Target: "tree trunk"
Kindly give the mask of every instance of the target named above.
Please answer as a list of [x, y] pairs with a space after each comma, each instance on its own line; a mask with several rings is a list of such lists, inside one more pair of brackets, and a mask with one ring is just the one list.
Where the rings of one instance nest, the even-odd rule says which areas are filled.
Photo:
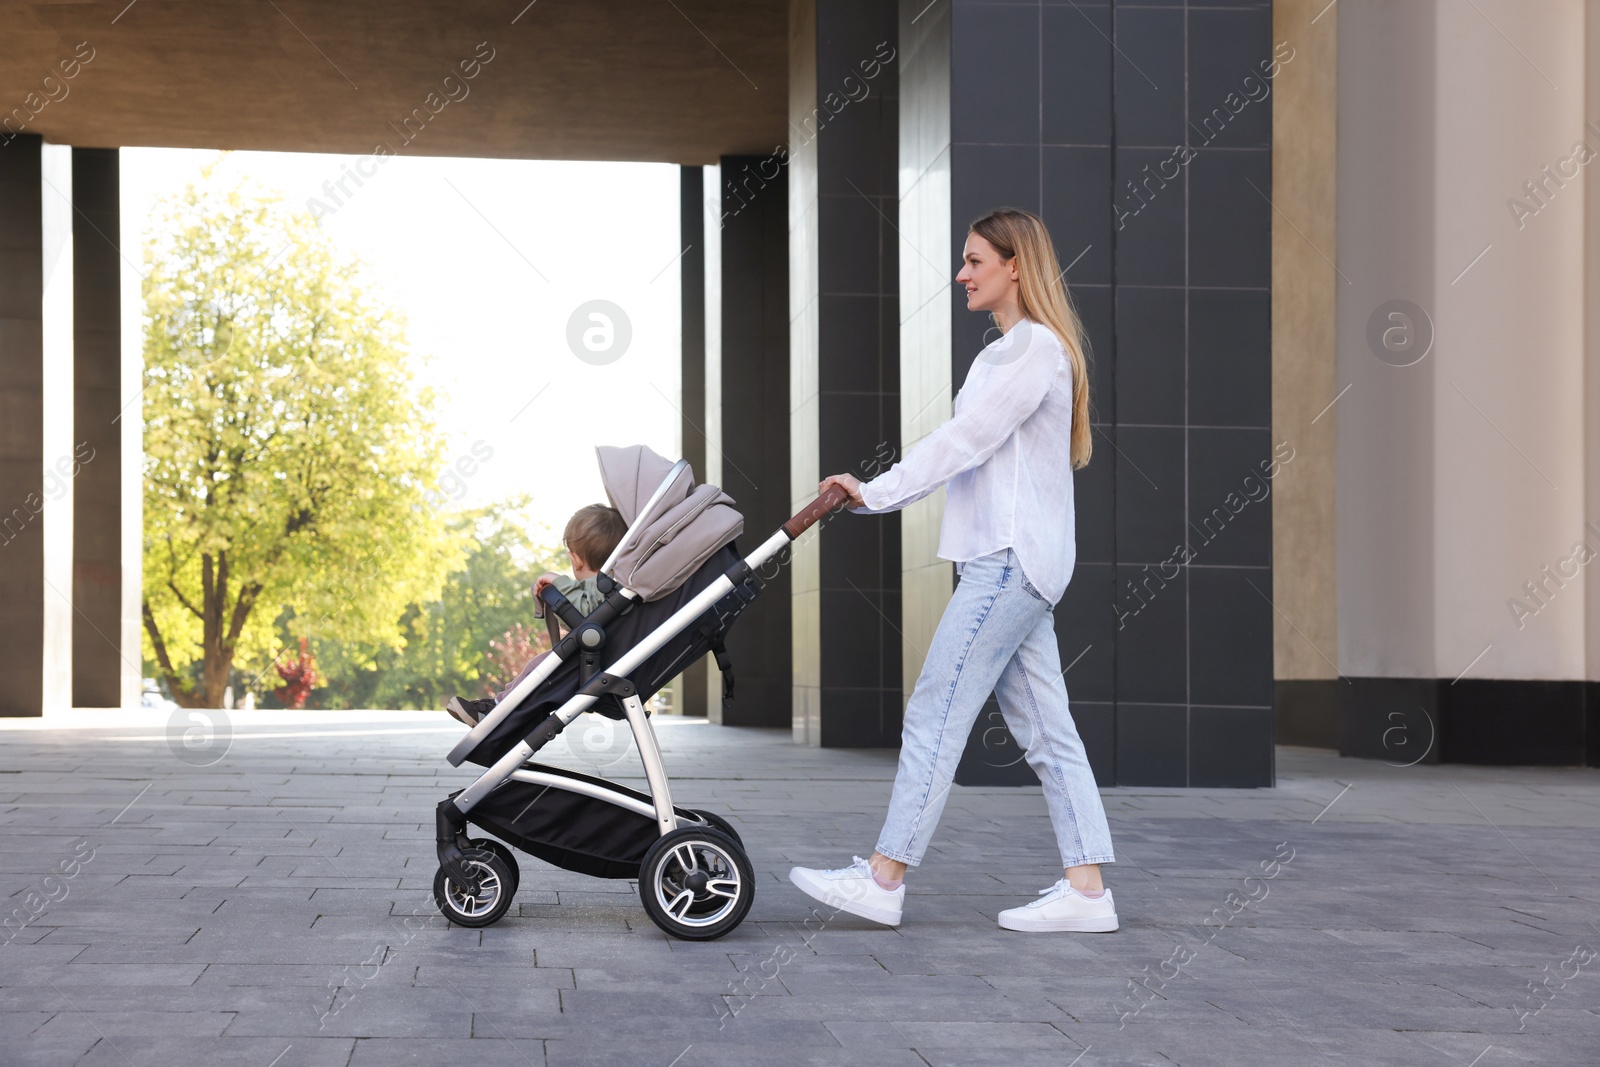
[[202, 676], [202, 683], [205, 702], [204, 707], [221, 709], [231, 673], [233, 650], [208, 642], [205, 652]]
[[[222, 707], [231, 672], [238, 626], [224, 626], [224, 619], [228, 616], [229, 560], [225, 549], [214, 558], [209, 553], [202, 555], [203, 604], [203, 647], [202, 692], [208, 708]], [[237, 605], [233, 614], [241, 627]], [[241, 602], [248, 593], [247, 586], [241, 593]]]
[[142, 614], [144, 626], [151, 639], [159, 667], [175, 702], [182, 708], [203, 708], [211, 706], [206, 703], [203, 693], [196, 691], [179, 677], [172, 664], [165, 644], [147, 600], [142, 601]]

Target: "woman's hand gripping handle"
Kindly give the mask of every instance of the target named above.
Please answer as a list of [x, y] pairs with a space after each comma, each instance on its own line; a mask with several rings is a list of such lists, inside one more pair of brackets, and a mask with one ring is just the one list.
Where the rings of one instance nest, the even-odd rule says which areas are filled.
[[837, 510], [851, 501], [851, 495], [841, 485], [834, 483], [825, 483], [825, 488], [815, 500], [783, 524], [782, 529], [791, 541], [797, 539], [807, 530], [824, 516]]

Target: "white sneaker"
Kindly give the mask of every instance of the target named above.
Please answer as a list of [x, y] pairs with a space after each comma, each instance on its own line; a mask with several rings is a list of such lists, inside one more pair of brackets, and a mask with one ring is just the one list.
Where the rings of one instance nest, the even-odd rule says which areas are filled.
[[867, 861], [857, 855], [852, 866], [834, 871], [794, 867], [789, 874], [791, 882], [807, 894], [828, 906], [890, 926], [899, 926], [906, 888], [902, 885], [891, 892], [878, 886]]
[[1081, 895], [1063, 879], [1048, 889], [1041, 891], [1040, 898], [1021, 907], [1005, 910], [999, 914], [999, 926], [1003, 929], [1028, 932], [1114, 932], [1120, 927], [1112, 895], [1108, 888], [1100, 899], [1090, 899]]

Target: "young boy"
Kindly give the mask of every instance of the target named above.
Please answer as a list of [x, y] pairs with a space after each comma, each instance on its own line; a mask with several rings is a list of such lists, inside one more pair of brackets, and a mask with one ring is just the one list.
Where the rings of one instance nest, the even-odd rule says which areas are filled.
[[[548, 571], [539, 576], [533, 588], [536, 600], [535, 617], [544, 617], [544, 604], [537, 597], [547, 585], [554, 585], [581, 615], [588, 616], [604, 599], [597, 586], [596, 573], [615, 549], [626, 531], [626, 524], [616, 509], [596, 503], [582, 508], [571, 517], [562, 536], [574, 570], [571, 578]], [[466, 725], [474, 725], [516, 686], [549, 652], [534, 657], [508, 685], [492, 698], [465, 699], [453, 696], [445, 708], [449, 714]]]

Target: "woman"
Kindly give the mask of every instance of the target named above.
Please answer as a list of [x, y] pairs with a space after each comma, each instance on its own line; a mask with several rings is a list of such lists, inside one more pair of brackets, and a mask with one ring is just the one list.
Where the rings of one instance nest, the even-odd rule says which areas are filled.
[[1106, 932], [1119, 928], [1114, 902], [1098, 867], [1113, 860], [1110, 832], [1091, 768], [1070, 714], [1053, 625], [1053, 607], [1065, 591], [1076, 559], [1072, 471], [1087, 464], [1091, 453], [1086, 357], [1080, 324], [1067, 296], [1055, 252], [1043, 223], [1031, 213], [1003, 208], [972, 223], [957, 281], [966, 288], [968, 310], [989, 312], [1003, 334], [980, 353], [955, 400], [953, 417], [913, 446], [898, 464], [866, 484], [846, 473], [823, 480], [844, 490], [855, 513], [893, 512], [948, 484], [938, 556], [956, 562], [961, 579], [940, 621], [905, 713], [902, 746], [888, 815], [872, 857], [839, 870], [792, 869], [791, 882], [825, 904], [893, 927], [901, 922], [906, 869], [919, 865], [940, 816], [970, 730], [991, 691], [1039, 777], [1062, 856], [1064, 877], [1033, 902], [999, 913], [1000, 926], [1008, 930]]

